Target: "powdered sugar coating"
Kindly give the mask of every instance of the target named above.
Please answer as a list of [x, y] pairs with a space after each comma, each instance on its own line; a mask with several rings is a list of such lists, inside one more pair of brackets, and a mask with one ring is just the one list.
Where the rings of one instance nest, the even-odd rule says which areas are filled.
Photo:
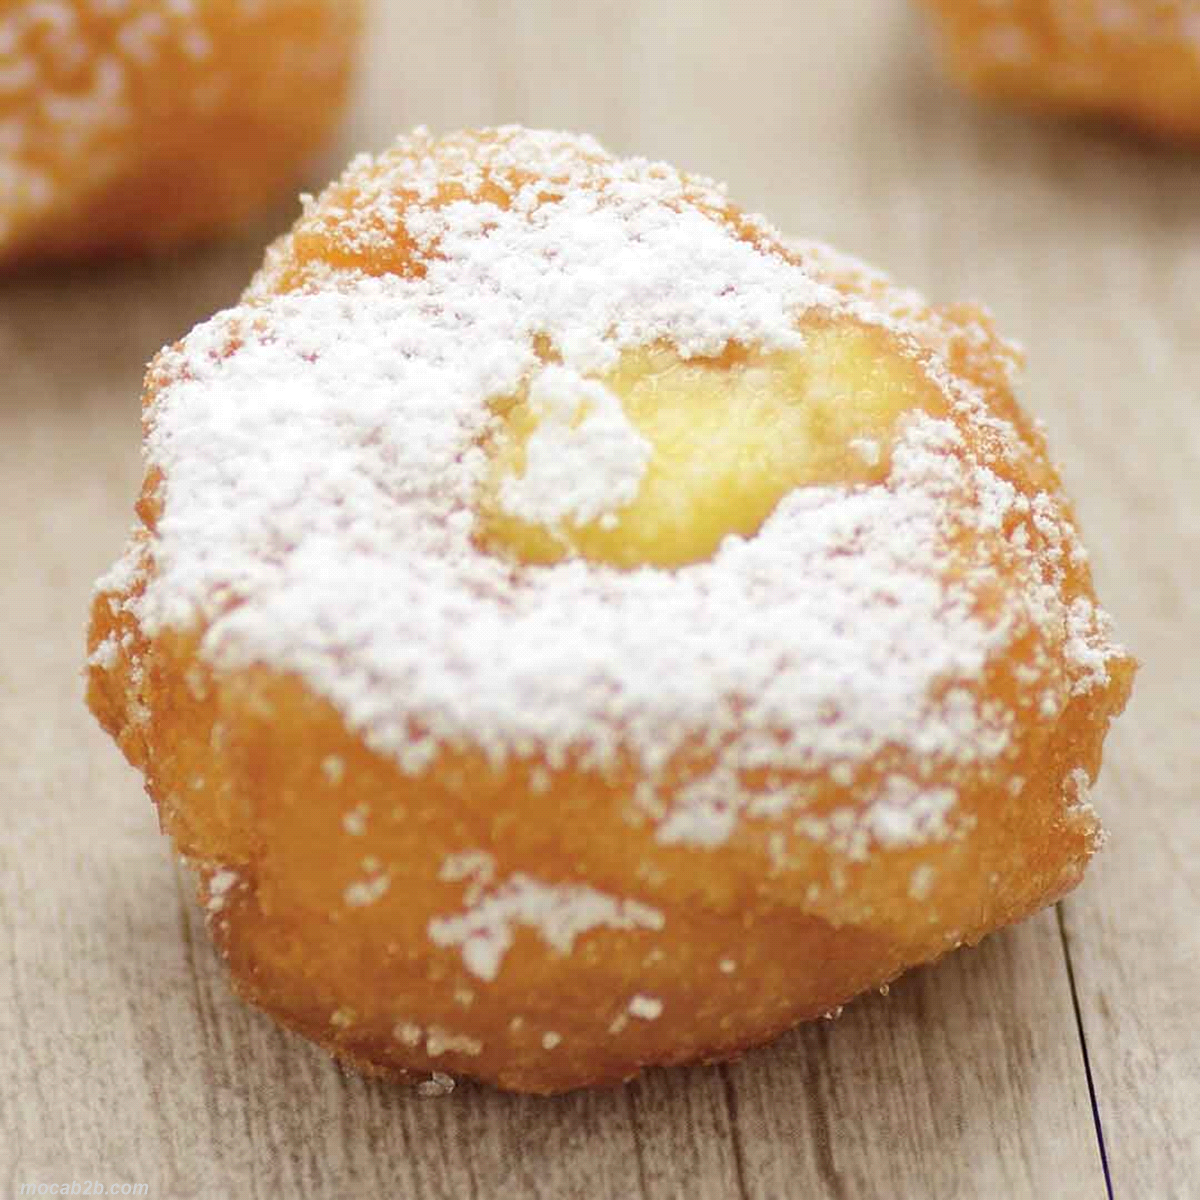
[[[720, 846], [745, 818], [804, 809], [803, 773], [867, 781], [852, 814], [812, 817], [808, 831], [858, 858], [875, 845], [913, 844], [948, 835], [955, 795], [944, 774], [976, 769], [1003, 756], [1017, 714], [980, 697], [979, 681], [1017, 642], [1035, 633], [1058, 651], [1028, 665], [1049, 721], [1075, 696], [1102, 685], [1115, 655], [1107, 617], [1085, 597], [1063, 594], [1064, 568], [1082, 553], [1060, 498], [1045, 492], [1031, 502], [995, 469], [1024, 450], [1017, 435], [949, 365], [947, 332], [917, 299], [837, 256], [808, 246], [790, 254], [762, 221], [717, 219], [727, 204], [720, 190], [655, 163], [612, 160], [591, 141], [506, 129], [468, 153], [418, 134], [380, 163], [359, 159], [348, 173], [360, 193], [353, 210], [312, 201], [296, 238], [337, 220], [342, 245], [369, 254], [403, 237], [417, 247], [422, 273], [369, 275], [314, 265], [289, 294], [275, 295], [287, 253], [275, 255], [243, 306], [215, 317], [161, 357], [153, 373], [146, 446], [149, 465], [162, 473], [161, 512], [147, 546], [131, 552], [147, 586], [127, 604], [146, 632], [201, 627], [203, 655], [221, 671], [261, 663], [298, 675], [376, 749], [414, 775], [429, 769], [444, 747], [479, 747], [496, 763], [519, 757], [603, 772], [632, 759], [642, 780], [636, 799], [664, 842]], [[548, 370], [538, 342], [552, 347], [555, 369], [586, 379], [613, 366], [622, 351], [668, 342], [682, 357], [717, 354], [731, 341], [769, 350], [803, 350], [802, 318], [815, 310], [880, 328], [943, 394], [952, 419], [914, 413], [899, 424], [885, 486], [801, 488], [784, 499], [754, 538], [728, 538], [711, 560], [676, 570], [616, 570], [576, 560], [526, 569], [480, 550], [473, 539], [493, 398], [512, 396]], [[635, 453], [557, 502], [552, 487], [535, 497], [540, 512], [603, 511], [638, 474]], [[939, 785], [877, 767], [896, 746], [943, 773]], [[523, 172], [503, 206], [486, 192], [481, 168]], [[1000, 607], [993, 603], [1000, 559], [1011, 574]], [[787, 773], [789, 781], [747, 784], [750, 772]], [[964, 425], [991, 449], [991, 460], [963, 438]], [[682, 759], [706, 764], [678, 785]]]
[[428, 936], [435, 945], [460, 948], [465, 968], [483, 981], [494, 981], [513, 942], [517, 926], [533, 929], [547, 945], [562, 955], [570, 954], [578, 937], [596, 928], [661, 930], [665, 924], [662, 913], [648, 905], [628, 900], [619, 900], [593, 888], [577, 885], [553, 885], [520, 873], [497, 884], [495, 859], [488, 852], [476, 849], [449, 856], [443, 863], [439, 876], [445, 882], [465, 882], [463, 912], [434, 918], [429, 924]]
[[541, 420], [526, 446], [524, 475], [505, 479], [499, 498], [501, 509], [512, 517], [553, 526], [565, 520], [579, 524], [611, 520], [616, 510], [634, 500], [652, 456], [652, 447], [627, 418], [618, 397], [602, 384], [556, 365], [538, 372], [529, 388], [529, 401]]
[[648, 905], [630, 900], [621, 900], [583, 885], [552, 885], [520, 873], [493, 886], [495, 863], [489, 854], [479, 851], [449, 857], [443, 866], [442, 879], [456, 880], [465, 876], [461, 868], [466, 867], [465, 911], [432, 919], [427, 932], [434, 945], [460, 948], [465, 968], [478, 978], [489, 982], [495, 979], [513, 942], [517, 926], [533, 929], [546, 944], [563, 956], [571, 953], [578, 937], [597, 928], [624, 930], [662, 930], [664, 923], [663, 913]]

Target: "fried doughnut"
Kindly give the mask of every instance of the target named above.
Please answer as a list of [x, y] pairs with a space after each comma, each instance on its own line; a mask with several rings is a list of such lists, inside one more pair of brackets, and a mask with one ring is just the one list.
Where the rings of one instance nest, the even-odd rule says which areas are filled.
[[1200, 1], [1186, 0], [1068, 0], [920, 0], [937, 18], [955, 74], [967, 85], [980, 93], [1070, 115], [1108, 119], [1166, 139], [1200, 140]]
[[420, 130], [378, 158], [358, 158], [272, 250], [240, 306], [200, 326], [151, 365], [145, 392], [146, 479], [128, 551], [97, 589], [90, 635], [90, 706], [144, 778], [177, 849], [195, 867], [211, 931], [243, 997], [359, 1068], [444, 1088], [458, 1074], [537, 1093], [621, 1080], [647, 1065], [725, 1058], [1053, 901], [1078, 883], [1102, 833], [1087, 797], [1108, 723], [1126, 702], [1134, 668], [1096, 602], [1083, 549], [1039, 431], [1012, 398], [1017, 355], [976, 307], [936, 308], [819, 245], [788, 243], [709, 182], [655, 162], [615, 159], [590, 139], [507, 128], [435, 138]]
[[0, 6], [0, 265], [160, 249], [234, 227], [293, 183], [304, 161], [329, 134], [341, 108], [360, 21], [360, 0], [12, 0]]

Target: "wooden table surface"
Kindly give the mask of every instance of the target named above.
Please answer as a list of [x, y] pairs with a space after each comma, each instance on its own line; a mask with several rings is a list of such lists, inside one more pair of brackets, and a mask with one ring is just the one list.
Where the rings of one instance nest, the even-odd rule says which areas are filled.
[[504, 121], [590, 130], [617, 151], [645, 153], [728, 179], [732, 193], [788, 230], [854, 251], [938, 299], [983, 298], [1029, 353], [1026, 401], [1046, 422], [1080, 512], [1102, 595], [1144, 666], [1132, 706], [1113, 734], [1097, 799], [1113, 839], [1082, 887], [1057, 909], [948, 959], [728, 1067], [653, 1072], [625, 1089], [538, 1101], [466, 1085], [439, 1100], [341, 1074], [322, 1054], [235, 1002], [139, 782], [83, 711], [79, 670], [89, 585], [120, 549], [139, 477], [138, 396], [141, 367], [157, 347], [238, 295], [269, 231], [168, 262], [0, 283], [0, 991], [0, 1198], [31, 1184], [145, 1184], [147, 1197], [689, 1197], [916, 1197], [1200, 1197], [1200, 682], [1200, 158], [976, 107], [940, 82], [917, 22], [898, 0], [596, 1], [381, 3], [359, 97], [342, 150], [382, 147], [394, 132], [422, 122], [439, 129]]

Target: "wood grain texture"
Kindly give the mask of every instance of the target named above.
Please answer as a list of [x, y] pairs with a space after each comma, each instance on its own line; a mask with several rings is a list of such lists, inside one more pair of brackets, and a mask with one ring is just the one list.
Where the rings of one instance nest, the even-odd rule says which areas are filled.
[[[943, 250], [930, 285], [939, 291], [986, 296], [1004, 329], [1024, 343], [1029, 357], [1027, 402], [1045, 421], [1081, 518], [1100, 590], [1128, 644], [1144, 662], [1133, 701], [1109, 741], [1104, 775], [1094, 797], [1112, 837], [1084, 887], [1063, 904], [1063, 922], [1072, 961], [1115, 1196], [1193, 1197], [1200, 1193], [1200, 1023], [1195, 998], [1200, 982], [1200, 843], [1200, 692], [1194, 668], [1200, 632], [1200, 517], [1200, 155], [1166, 152], [1104, 133], [978, 110], [927, 81], [911, 89], [922, 132], [915, 157], [929, 173], [934, 195], [953, 196], [957, 211], [922, 209], [919, 223], [944, 220]], [[898, 272], [920, 279], [920, 265], [892, 262]]]
[[[24, 1182], [148, 1183], [155, 1197], [625, 1198], [1104, 1197], [1105, 1187], [1060, 925], [1052, 913], [900, 981], [887, 998], [874, 996], [727, 1067], [651, 1073], [626, 1089], [538, 1101], [465, 1086], [440, 1101], [342, 1074], [320, 1054], [234, 1001], [139, 784], [82, 710], [79, 670], [88, 588], [120, 547], [138, 480], [138, 391], [142, 365], [158, 346], [238, 295], [270, 229], [232, 245], [157, 264], [0, 283], [0, 814], [0, 1055], [0, 1196], [18, 1195]], [[441, 5], [381, 3], [347, 146], [376, 148], [415, 122], [443, 128], [511, 120], [591, 130], [617, 150], [653, 154], [729, 180], [733, 193], [789, 230], [857, 252], [939, 299], [983, 297], [1030, 352], [1028, 402], [1046, 420], [1088, 533], [1102, 592], [1146, 666], [1132, 710], [1115, 735], [1098, 801], [1115, 836], [1099, 868], [1064, 907], [1063, 923], [1117, 1197], [1194, 1196], [1200, 1140], [1200, 1023], [1191, 1000], [1200, 985], [1200, 824], [1192, 791], [1200, 769], [1200, 689], [1186, 667], [1200, 636], [1200, 517], [1200, 161], [974, 107], [938, 81], [914, 21], [892, 0], [857, 5], [610, 0], [589, 5], [453, 0]]]

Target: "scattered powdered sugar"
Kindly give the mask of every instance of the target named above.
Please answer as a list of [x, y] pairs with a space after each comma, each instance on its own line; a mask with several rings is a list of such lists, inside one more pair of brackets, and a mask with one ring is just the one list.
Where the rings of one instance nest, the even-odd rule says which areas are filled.
[[409, 1048], [416, 1048], [424, 1042], [425, 1053], [432, 1059], [450, 1053], [478, 1056], [483, 1050], [483, 1043], [478, 1039], [469, 1035], [455, 1033], [436, 1025], [430, 1026], [427, 1030], [412, 1022], [401, 1022], [393, 1028], [393, 1037]]
[[[797, 320], [813, 307], [881, 325], [1001, 454], [1016, 436], [935, 353], [942, 333], [917, 319], [918, 299], [881, 283], [845, 296], [834, 283], [859, 268], [830, 252], [804, 246], [797, 263], [710, 214], [726, 203], [719, 190], [654, 163], [611, 160], [591, 141], [507, 129], [457, 159], [419, 134], [379, 164], [360, 159], [349, 173], [365, 196], [343, 219], [345, 244], [371, 246], [402, 234], [428, 254], [419, 277], [332, 274], [305, 292], [269, 294], [281, 258], [271, 258], [249, 302], [204, 324], [157, 362], [145, 449], [165, 480], [145, 592], [128, 605], [147, 631], [202, 625], [204, 655], [221, 670], [261, 663], [299, 675], [377, 749], [414, 774], [428, 769], [443, 745], [481, 747], [496, 764], [534, 749], [548, 765], [600, 769], [633, 755], [662, 840], [710, 847], [726, 841], [745, 814], [770, 816], [804, 806], [802, 792], [742, 785], [746, 771], [853, 772], [890, 747], [903, 747], [944, 767], [994, 760], [1007, 747], [1013, 714], [986, 708], [971, 689], [999, 654], [1034, 629], [1065, 644], [1064, 660], [1038, 668], [1051, 707], [1103, 683], [1114, 654], [1106, 617], [1083, 597], [1066, 603], [1058, 581], [1079, 547], [1059, 499], [1031, 503], [969, 451], [955, 422], [913, 413], [899, 422], [885, 486], [801, 488], [786, 497], [753, 538], [728, 537], [711, 560], [674, 570], [618, 570], [577, 560], [525, 569], [480, 550], [473, 539], [493, 400], [528, 392], [548, 418], [530, 440], [528, 471], [501, 496], [509, 513], [543, 521], [603, 519], [635, 495], [651, 451], [594, 376], [613, 367], [622, 351], [667, 342], [683, 356], [719, 353], [731, 340], [775, 351], [803, 346]], [[591, 891], [514, 876], [429, 930], [439, 944], [460, 946], [471, 971], [493, 978], [520, 924], [561, 950], [590, 927], [655, 928], [659, 913]], [[901, 775], [890, 778], [851, 828], [823, 830], [854, 848], [943, 836], [954, 793]], [[524, 169], [506, 207], [478, 197], [480, 163]], [[999, 616], [981, 616], [980, 595], [996, 586], [996, 546], [1002, 539], [1013, 581]], [[401, 190], [431, 197], [448, 178], [469, 196], [435, 208], [394, 202]], [[701, 751], [712, 765], [682, 780], [672, 770], [682, 752]], [[949, 566], [951, 534], [965, 527], [980, 535]], [[348, 890], [347, 903], [368, 903], [386, 876]], [[313, 201], [301, 225], [320, 226], [323, 202]]]
[[404, 1045], [411, 1047], [415, 1047], [421, 1044], [424, 1036], [424, 1031], [420, 1026], [412, 1022], [401, 1022], [394, 1027], [393, 1036]]
[[229, 894], [239, 881], [239, 876], [236, 872], [226, 869], [219, 869], [212, 874], [208, 880], [207, 886], [209, 898], [205, 910], [212, 915], [221, 912], [225, 907]]
[[357, 1023], [358, 1017], [357, 1011], [347, 1005], [334, 1010], [330, 1017], [330, 1025], [336, 1029], [349, 1029]]
[[367, 879], [351, 883], [344, 889], [343, 898], [347, 906], [353, 908], [365, 907], [376, 903], [386, 894], [390, 886], [390, 877], [385, 873], [380, 873], [377, 865], [373, 863], [369, 865], [364, 864], [365, 868], [372, 872]]
[[118, 636], [110, 635], [98, 644], [89, 656], [87, 662], [88, 667], [95, 667], [105, 671], [111, 671], [117, 664], [120, 658], [121, 645]]
[[715, 846], [727, 841], [737, 826], [740, 814], [741, 791], [737, 772], [731, 768], [723, 768], [686, 783], [677, 790], [668, 809], [650, 787], [641, 788], [640, 802], [652, 812], [664, 814], [657, 830], [657, 839], [664, 844], [686, 843], [705, 846]]
[[524, 475], [505, 479], [499, 497], [502, 510], [521, 520], [555, 526], [566, 520], [581, 525], [597, 520], [611, 520], [616, 510], [635, 500], [652, 455], [652, 447], [625, 415], [620, 399], [602, 384], [561, 367], [551, 366], [538, 373], [529, 389], [529, 403], [540, 421], [527, 443]]
[[[570, 954], [578, 937], [596, 928], [662, 930], [665, 921], [660, 911], [632, 900], [620, 900], [586, 886], [546, 883], [519, 873], [493, 887], [494, 861], [485, 852], [471, 852], [472, 885], [467, 889], [465, 912], [431, 920], [427, 931], [435, 945], [460, 947], [465, 967], [477, 977], [490, 981], [497, 977], [504, 958], [514, 941], [514, 926], [531, 927], [549, 947], [562, 954]], [[460, 870], [468, 860], [454, 855], [445, 862], [440, 876], [451, 883], [467, 877]]]
[[629, 1001], [628, 1008], [630, 1015], [643, 1020], [651, 1021], [656, 1019], [661, 1015], [664, 1005], [660, 999], [642, 994], [637, 994]]
[[1068, 812], [1087, 821], [1092, 827], [1092, 848], [1097, 851], [1106, 843], [1108, 836], [1107, 832], [1100, 824], [1099, 819], [1090, 797], [1091, 789], [1091, 782], [1087, 772], [1081, 768], [1077, 768], [1068, 773], [1064, 781], [1064, 798]]
[[910, 897], [918, 901], [923, 901], [928, 897], [932, 890], [936, 877], [935, 869], [928, 864], [922, 864], [912, 870], [910, 877], [908, 890]]
[[364, 803], [343, 814], [342, 823], [344, 830], [352, 836], [360, 837], [365, 836], [367, 829], [367, 823], [369, 815], [369, 806]]
[[867, 810], [868, 826], [879, 844], [886, 846], [910, 845], [933, 840], [946, 834], [949, 828], [947, 819], [956, 801], [956, 794], [949, 788], [921, 787], [902, 776], [889, 776], [884, 786]]

